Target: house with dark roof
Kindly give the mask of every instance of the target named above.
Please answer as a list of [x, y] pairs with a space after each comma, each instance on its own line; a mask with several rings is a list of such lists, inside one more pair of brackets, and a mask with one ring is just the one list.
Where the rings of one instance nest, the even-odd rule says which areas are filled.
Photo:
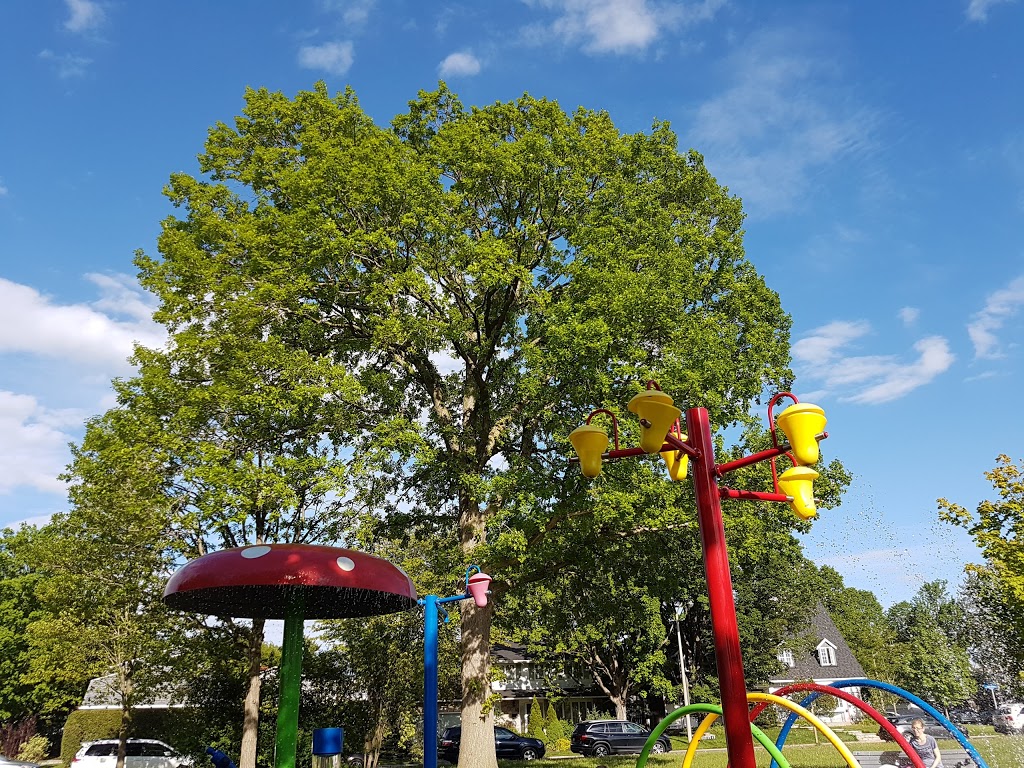
[[[769, 681], [768, 692], [773, 692], [786, 685], [796, 682], [812, 682], [823, 685], [829, 685], [840, 680], [865, 677], [864, 671], [823, 605], [819, 603], [808, 631], [811, 636], [811, 648], [802, 650], [784, 646], [780, 648], [777, 657], [784, 667], [783, 671]], [[860, 716], [859, 710], [851, 704], [840, 700], [836, 709], [832, 713], [818, 714], [821, 719], [830, 724], [847, 724]], [[860, 688], [847, 688], [846, 691], [860, 698]]]
[[[492, 667], [494, 671], [492, 675], [491, 690], [500, 697], [494, 708], [496, 723], [525, 734], [528, 724], [530, 706], [534, 697], [542, 702], [546, 712], [548, 699], [554, 697], [556, 713], [563, 720], [574, 724], [585, 719], [588, 711], [614, 712], [614, 706], [597, 685], [588, 671], [568, 666], [555, 669], [545, 669], [528, 655], [526, 647], [517, 642], [494, 643], [491, 648]], [[460, 701], [441, 702], [439, 726], [456, 725], [460, 722]]]

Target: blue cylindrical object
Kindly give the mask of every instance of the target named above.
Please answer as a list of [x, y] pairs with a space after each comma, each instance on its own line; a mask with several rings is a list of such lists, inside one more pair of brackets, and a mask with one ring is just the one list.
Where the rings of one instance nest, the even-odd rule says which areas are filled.
[[423, 598], [425, 622], [424, 641], [424, 768], [436, 768], [438, 760], [437, 750], [438, 700], [438, 648], [439, 644], [438, 633], [439, 629], [438, 598], [433, 595], [428, 595]]
[[344, 732], [342, 727], [334, 727], [332, 728], [324, 728], [314, 729], [313, 734], [313, 742], [312, 753], [317, 756], [332, 756], [341, 754], [343, 750], [343, 744]]

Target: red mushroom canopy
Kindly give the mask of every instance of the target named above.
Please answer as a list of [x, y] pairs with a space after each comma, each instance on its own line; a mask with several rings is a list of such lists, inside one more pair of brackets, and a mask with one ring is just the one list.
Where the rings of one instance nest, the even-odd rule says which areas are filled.
[[163, 595], [164, 601], [173, 608], [221, 616], [256, 618], [284, 618], [289, 604], [297, 589], [302, 592], [305, 618], [342, 618], [377, 615], [407, 610], [417, 605], [415, 586], [403, 571], [384, 559], [344, 548], [298, 544], [269, 544], [228, 549], [210, 553], [188, 563], [171, 576]]

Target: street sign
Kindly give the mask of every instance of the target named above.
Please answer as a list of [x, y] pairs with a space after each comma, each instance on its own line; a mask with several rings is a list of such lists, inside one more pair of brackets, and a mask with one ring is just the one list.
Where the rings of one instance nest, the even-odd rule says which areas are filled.
[[999, 685], [992, 683], [986, 683], [982, 685], [983, 689], [992, 691], [999, 690]]

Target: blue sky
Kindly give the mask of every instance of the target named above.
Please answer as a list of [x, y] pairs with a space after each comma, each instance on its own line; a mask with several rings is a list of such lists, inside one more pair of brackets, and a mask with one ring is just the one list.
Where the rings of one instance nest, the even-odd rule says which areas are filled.
[[364, 0], [127, 3], [102, 0], [9, 0], [0, 5], [0, 313], [0, 524], [42, 519], [65, 506], [59, 474], [85, 418], [111, 405], [110, 377], [125, 374], [132, 339], [159, 345], [163, 332], [148, 319], [152, 301], [137, 290], [131, 258], [138, 247], [153, 255], [160, 220], [172, 211], [160, 191], [173, 171], [195, 172], [207, 128], [240, 113], [246, 85], [294, 93], [323, 78], [333, 92], [352, 84], [367, 112], [383, 125], [441, 77], [470, 105], [512, 99], [525, 92], [609, 112], [622, 131], [647, 130], [654, 119], [670, 120], [683, 146], [700, 150], [717, 179], [745, 201], [747, 253], [792, 314], [796, 394], [823, 405], [830, 418], [826, 456], [840, 457], [857, 478], [842, 509], [825, 511], [806, 540], [809, 555], [840, 570], [850, 585], [872, 589], [886, 603], [910, 597], [924, 579], [958, 579], [964, 562], [977, 558], [965, 536], [936, 523], [935, 499], [943, 495], [970, 507], [993, 494], [983, 476], [1000, 452], [1021, 458], [1022, 413], [1014, 393], [1022, 371], [1024, 175], [1024, 1], [992, 0], [802, 2], [741, 0], [510, 0], [501, 3]]

